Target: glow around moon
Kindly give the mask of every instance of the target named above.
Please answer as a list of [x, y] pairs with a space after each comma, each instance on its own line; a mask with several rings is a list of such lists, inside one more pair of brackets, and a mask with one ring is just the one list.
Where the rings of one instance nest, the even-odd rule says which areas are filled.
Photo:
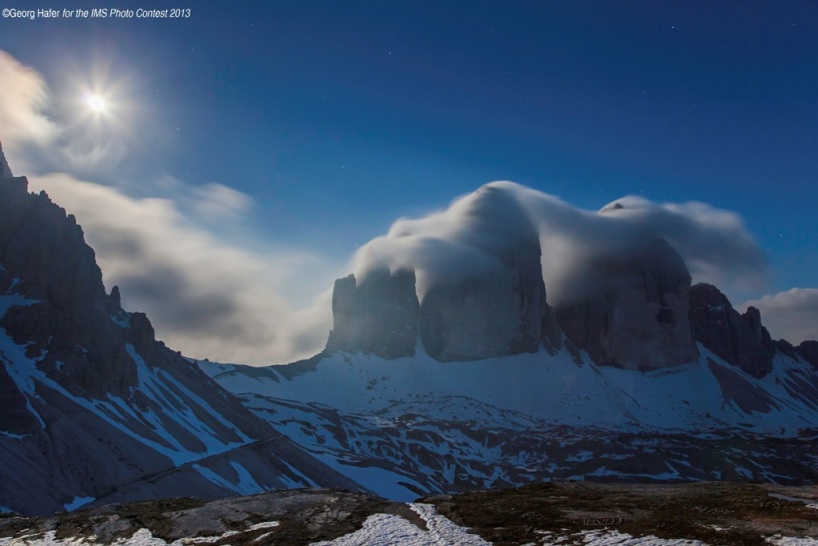
[[106, 108], [106, 102], [104, 98], [98, 95], [92, 95], [87, 98], [87, 103], [91, 110], [95, 112], [100, 113], [104, 112]]

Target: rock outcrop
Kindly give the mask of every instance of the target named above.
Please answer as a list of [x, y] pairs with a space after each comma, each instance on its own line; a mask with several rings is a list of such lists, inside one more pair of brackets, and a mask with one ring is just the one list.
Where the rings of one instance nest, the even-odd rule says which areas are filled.
[[4, 155], [2, 147], [2, 143], [0, 143], [0, 179], [9, 178], [13, 177], [11, 170]]
[[543, 341], [549, 312], [541, 269], [539, 240], [534, 236], [498, 253], [499, 266], [478, 276], [467, 276], [456, 281], [433, 285], [426, 294], [420, 308], [420, 334], [426, 353], [440, 361], [464, 361], [537, 351]]
[[528, 242], [503, 252], [499, 266], [490, 272], [432, 286], [420, 305], [416, 292], [415, 272], [379, 270], [368, 274], [359, 283], [353, 274], [336, 281], [333, 293], [333, 309], [334, 327], [330, 334], [326, 348], [330, 351], [362, 352], [391, 359], [414, 355], [419, 338], [427, 354], [441, 361], [466, 361], [527, 352], [536, 352], [544, 341], [550, 346], [560, 341], [555, 333], [546, 300], [540, 265], [539, 245]]
[[392, 274], [386, 269], [372, 272], [358, 285], [353, 274], [335, 282], [332, 303], [334, 326], [327, 343], [327, 350], [358, 351], [391, 359], [414, 355], [417, 342], [419, 309], [414, 272], [400, 271]]
[[692, 337], [687, 313], [691, 278], [687, 268], [679, 254], [663, 239], [651, 239], [622, 252], [602, 254], [589, 261], [584, 272], [584, 286], [580, 291], [582, 297], [560, 303], [555, 307], [558, 324], [574, 346], [585, 350], [595, 363], [633, 369], [650, 369], [687, 363], [697, 357], [697, 352]]
[[813, 340], [809, 340], [803, 342], [796, 347], [796, 353], [818, 370], [818, 341]]
[[776, 351], [776, 345], [771, 339], [769, 332], [762, 325], [759, 310], [751, 306], [744, 314], [739, 314], [732, 306], [727, 297], [714, 286], [703, 283], [692, 286], [690, 294], [690, 320], [693, 330], [694, 338], [719, 357], [756, 377], [762, 377], [771, 371], [773, 359]]
[[[470, 270], [457, 260], [463, 257], [455, 252], [444, 257], [437, 265], [438, 270], [425, 279], [424, 292], [419, 299], [415, 271], [399, 271], [392, 273], [385, 267], [369, 270], [357, 278], [351, 275], [335, 282], [333, 297], [334, 327], [327, 344], [327, 350], [359, 351], [390, 358], [412, 355], [419, 340], [427, 354], [440, 361], [467, 361], [537, 351], [545, 344], [547, 351], [559, 346], [561, 338], [547, 304], [542, 272], [539, 234], [518, 203], [498, 189], [486, 185], [473, 195], [465, 219], [469, 226], [461, 235], [460, 245], [469, 250], [464, 254], [480, 256], [479, 265]], [[458, 270], [457, 275], [440, 272]]]
[[40, 358], [40, 366], [59, 376], [62, 383], [73, 392], [101, 396], [107, 393], [121, 395], [137, 384], [135, 364], [123, 349], [127, 332], [113, 322], [108, 311], [109, 299], [104, 290], [101, 271], [96, 264], [94, 252], [85, 242], [82, 230], [73, 217], [52, 202], [44, 192], [37, 195], [28, 193], [26, 178], [5, 178], [0, 186], [0, 265], [0, 293], [18, 293], [36, 302], [32, 305], [11, 307], [0, 319], [0, 324], [17, 344], [27, 344], [28, 354]]

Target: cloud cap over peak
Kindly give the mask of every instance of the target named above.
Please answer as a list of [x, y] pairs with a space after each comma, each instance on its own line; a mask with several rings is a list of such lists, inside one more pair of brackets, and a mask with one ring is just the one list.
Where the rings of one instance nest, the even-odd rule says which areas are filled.
[[543, 275], [551, 302], [589, 288], [581, 286], [582, 270], [592, 261], [601, 256], [635, 250], [659, 238], [665, 239], [683, 257], [695, 282], [707, 282], [738, 290], [761, 286], [767, 273], [763, 254], [737, 214], [702, 203], [661, 204], [631, 195], [612, 202], [597, 213], [577, 208], [552, 195], [508, 181], [486, 184], [476, 191], [455, 199], [447, 209], [418, 218], [403, 218], [395, 222], [386, 235], [374, 239], [357, 251], [353, 264], [359, 280], [375, 269], [414, 270], [418, 277], [418, 291], [421, 298], [431, 285], [483, 272], [500, 265], [500, 250], [538, 239], [542, 252]]

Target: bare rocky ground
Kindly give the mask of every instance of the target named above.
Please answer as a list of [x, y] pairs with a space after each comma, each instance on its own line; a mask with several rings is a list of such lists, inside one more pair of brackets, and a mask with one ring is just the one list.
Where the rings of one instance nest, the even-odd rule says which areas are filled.
[[[326, 490], [289, 490], [244, 497], [224, 499], [207, 503], [184, 498], [109, 505], [50, 517], [34, 518], [8, 517], [0, 518], [0, 537], [36, 537], [55, 530], [55, 539], [81, 538], [88, 542], [107, 544], [131, 537], [141, 529], [148, 529], [154, 537], [164, 539], [167, 543], [184, 538], [225, 536], [221, 539], [206, 541], [214, 546], [251, 544], [264, 534], [264, 544], [303, 545], [339, 537], [360, 529], [368, 516], [377, 513], [395, 514], [422, 525], [421, 519], [406, 505], [358, 493]], [[262, 524], [272, 521], [279, 522], [274, 528]]]
[[818, 487], [794, 487], [716, 482], [676, 484], [607, 484], [583, 482], [564, 482], [532, 485], [513, 490], [500, 490], [431, 497], [423, 500], [435, 504], [439, 513], [497, 545], [548, 544], [547, 537], [575, 537], [560, 544], [584, 544], [581, 533], [590, 529], [611, 529], [636, 537], [651, 536], [668, 539], [695, 539], [711, 545], [728, 546], [747, 546], [767, 544], [766, 537], [818, 537], [818, 510], [809, 506], [810, 502], [818, 504]]
[[[725, 483], [663, 484], [607, 484], [583, 482], [565, 482], [530, 485], [522, 488], [426, 497], [419, 502], [433, 503], [439, 513], [496, 545], [550, 544], [584, 544], [583, 531], [615, 530], [633, 537], [652, 536], [668, 539], [695, 539], [711, 545], [740, 546], [767, 544], [767, 537], [818, 538], [818, 510], [809, 504], [818, 504], [818, 487], [785, 487], [769, 485]], [[154, 537], [170, 542], [187, 538], [186, 543], [205, 542], [215, 545], [305, 545], [344, 536], [360, 529], [369, 515], [386, 513], [401, 516], [424, 530], [427, 524], [405, 504], [388, 501], [370, 495], [332, 490], [291, 490], [205, 503], [189, 499], [168, 499], [91, 508], [72, 513], [39, 518], [0, 517], [0, 537], [34, 540], [52, 531], [55, 539], [83, 539], [86, 543], [107, 544], [131, 537], [141, 529], [148, 529]], [[196, 537], [212, 537], [198, 541], [189, 540]]]

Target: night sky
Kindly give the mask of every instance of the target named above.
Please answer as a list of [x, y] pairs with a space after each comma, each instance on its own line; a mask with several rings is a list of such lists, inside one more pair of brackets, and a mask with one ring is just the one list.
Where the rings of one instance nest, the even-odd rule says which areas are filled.
[[[177, 6], [164, 2], [115, 2], [120, 9], [189, 7], [189, 19], [0, 19], [0, 50], [41, 76], [49, 97], [37, 110], [58, 127], [47, 144], [64, 152], [56, 156], [0, 125], [0, 136], [14, 172], [35, 177], [55, 172], [116, 190], [118, 196], [143, 204], [164, 200], [189, 232], [204, 233], [224, 249], [264, 254], [283, 268], [271, 287], [290, 309], [301, 309], [343, 272], [356, 248], [386, 231], [398, 217], [424, 215], [492, 180], [510, 180], [552, 194], [581, 209], [596, 210], [617, 198], [634, 194], [659, 203], [699, 201], [739, 214], [768, 260], [767, 282], [754, 288], [722, 286], [735, 305], [799, 287], [795, 305], [818, 338], [818, 290], [818, 230], [818, 3], [811, 0], [770, 2], [706, 1], [548, 1], [528, 2], [346, 1], [182, 2]], [[141, 289], [122, 274], [124, 302], [162, 320], [157, 287]], [[104, 266], [118, 267], [93, 227], [104, 220], [76, 212]], [[0, 1], [3, 8], [100, 8], [104, 2]], [[96, 116], [81, 110], [81, 96], [91, 91], [104, 97], [110, 107]], [[225, 215], [198, 197], [217, 187], [232, 209]]]

